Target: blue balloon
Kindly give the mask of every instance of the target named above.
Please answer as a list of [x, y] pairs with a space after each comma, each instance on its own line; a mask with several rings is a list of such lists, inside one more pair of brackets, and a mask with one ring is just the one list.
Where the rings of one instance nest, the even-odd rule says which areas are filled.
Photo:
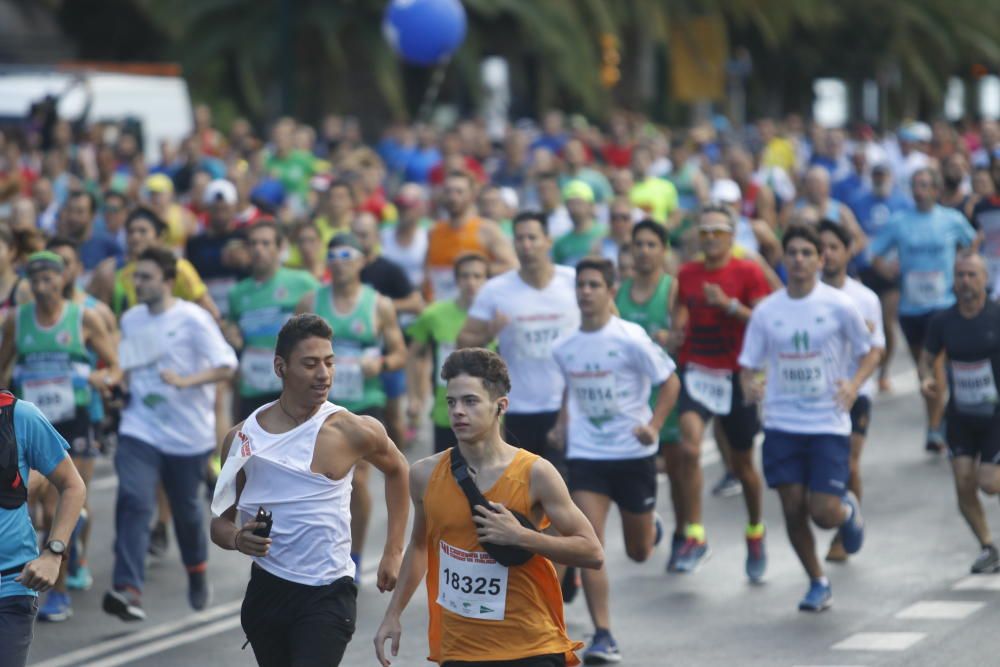
[[419, 65], [435, 65], [453, 54], [464, 40], [467, 28], [465, 12], [460, 0], [392, 0], [387, 7], [382, 26], [385, 37], [395, 51], [407, 62]]

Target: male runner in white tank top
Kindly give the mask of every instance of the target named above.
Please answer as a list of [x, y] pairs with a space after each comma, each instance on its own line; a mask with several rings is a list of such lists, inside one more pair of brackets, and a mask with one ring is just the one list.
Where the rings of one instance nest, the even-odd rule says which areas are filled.
[[[225, 437], [223, 455], [224, 464], [213, 501], [212, 540], [220, 547], [253, 556], [254, 562], [242, 612], [242, 626], [261, 667], [301, 667], [318, 664], [338, 664], [354, 631], [356, 619], [355, 565], [351, 559], [350, 502], [354, 466], [365, 459], [386, 476], [387, 536], [377, 578], [379, 591], [391, 591], [395, 586], [401, 563], [409, 508], [408, 463], [375, 418], [356, 415], [326, 400], [335, 374], [331, 327], [321, 318], [309, 313], [292, 317], [279, 332], [273, 368], [284, 385], [279, 400], [259, 408]], [[267, 526], [255, 518], [259, 507], [273, 514], [269, 538], [252, 532]]]

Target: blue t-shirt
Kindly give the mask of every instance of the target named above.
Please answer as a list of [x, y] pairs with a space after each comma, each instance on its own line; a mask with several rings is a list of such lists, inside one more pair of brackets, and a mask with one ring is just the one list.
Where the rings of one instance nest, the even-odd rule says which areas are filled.
[[79, 250], [80, 259], [85, 271], [93, 271], [105, 259], [109, 257], [121, 257], [124, 253], [123, 249], [115, 238], [105, 232], [94, 230], [89, 238], [80, 245]]
[[[18, 446], [18, 463], [22, 479], [27, 483], [30, 468], [36, 470], [47, 476], [68, 456], [69, 445], [32, 403], [18, 400], [14, 408], [14, 428]], [[29, 515], [27, 502], [20, 507], [12, 510], [0, 509], [0, 571], [28, 563], [39, 556], [36, 534]], [[20, 573], [4, 576], [0, 585], [0, 597], [37, 595], [14, 580]]]
[[[900, 211], [913, 209], [913, 204], [911, 200], [895, 189], [888, 197], [883, 197], [866, 188], [855, 197], [848, 204], [866, 235], [871, 239], [875, 237], [892, 215]], [[873, 257], [870, 245], [855, 258], [855, 267], [859, 269], [869, 266]]]
[[949, 307], [955, 303], [953, 292], [953, 267], [958, 246], [966, 247], [972, 243], [976, 235], [975, 231], [962, 214], [953, 209], [936, 205], [926, 213], [916, 209], [900, 211], [892, 215], [873, 240], [871, 246], [872, 256], [884, 256], [894, 249], [898, 251], [902, 286], [899, 314], [904, 315], [921, 315]]

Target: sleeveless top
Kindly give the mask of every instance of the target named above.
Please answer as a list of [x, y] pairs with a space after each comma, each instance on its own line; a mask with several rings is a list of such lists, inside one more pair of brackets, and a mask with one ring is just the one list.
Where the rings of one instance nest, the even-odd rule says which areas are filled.
[[631, 291], [634, 281], [630, 279], [623, 281], [615, 299], [616, 305], [622, 319], [638, 324], [643, 327], [647, 334], [651, 337], [661, 330], [670, 330], [670, 314], [668, 310], [668, 304], [670, 289], [674, 278], [668, 274], [663, 274], [651, 297], [644, 302], [640, 303], [634, 301], [631, 295]]
[[490, 253], [480, 239], [481, 218], [475, 217], [468, 220], [456, 229], [447, 222], [443, 221], [436, 223], [429, 233], [427, 254], [428, 276], [432, 291], [427, 297], [436, 301], [451, 299], [458, 297], [458, 288], [454, 277], [453, 266], [456, 259], [463, 255], [473, 253], [488, 257]]
[[385, 228], [381, 235], [382, 255], [401, 266], [406, 273], [412, 285], [417, 289], [423, 283], [424, 271], [424, 265], [428, 250], [428, 232], [423, 227], [417, 226], [410, 244], [405, 246], [398, 242], [395, 228]]
[[354, 577], [355, 566], [351, 558], [350, 504], [353, 469], [341, 479], [333, 480], [311, 470], [317, 435], [328, 416], [345, 409], [331, 403], [324, 403], [313, 417], [291, 430], [280, 434], [269, 433], [260, 426], [256, 416], [273, 402], [254, 411], [245, 421], [232, 442], [229, 459], [247, 456], [242, 468], [247, 480], [238, 502], [239, 525], [252, 520], [261, 506], [272, 513], [271, 547], [267, 556], [254, 558], [255, 563], [268, 572], [285, 580], [312, 586], [327, 585], [345, 576]]
[[[523, 565], [507, 568], [496, 563], [479, 544], [468, 501], [450, 472], [450, 450], [441, 456], [431, 475], [423, 499], [426, 520], [428, 565], [426, 585], [430, 615], [428, 633], [431, 661], [509, 661], [548, 654], [565, 654], [567, 666], [580, 663], [573, 651], [582, 647], [581, 643], [571, 641], [566, 634], [560, 585], [553, 564], [547, 559], [536, 555]], [[531, 516], [530, 471], [538, 456], [519, 449], [514, 458], [494, 485], [483, 493], [487, 499]], [[548, 519], [544, 518], [538, 529], [548, 527]]]

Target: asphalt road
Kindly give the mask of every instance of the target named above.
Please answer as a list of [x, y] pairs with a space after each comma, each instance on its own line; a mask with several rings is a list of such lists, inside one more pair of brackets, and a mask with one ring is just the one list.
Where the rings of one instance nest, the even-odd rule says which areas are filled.
[[[864, 550], [848, 564], [828, 567], [834, 591], [834, 608], [820, 615], [802, 614], [795, 608], [808, 583], [785, 537], [776, 494], [767, 491], [765, 505], [768, 534], [769, 567], [765, 583], [751, 587], [743, 575], [745, 517], [741, 498], [707, 498], [705, 524], [713, 555], [701, 570], [693, 575], [665, 575], [666, 550], [658, 550], [649, 562], [638, 565], [627, 560], [616, 520], [609, 525], [606, 560], [612, 583], [613, 630], [628, 665], [776, 665], [780, 666], [945, 665], [952, 667], [1000, 664], [1000, 576], [966, 576], [978, 547], [958, 513], [947, 460], [923, 453], [923, 415], [908, 361], [896, 359], [896, 392], [877, 399], [869, 442], [863, 461], [867, 533]], [[142, 665], [168, 667], [254, 665], [251, 649], [239, 650], [245, 638], [239, 628], [239, 606], [249, 572], [249, 559], [212, 547], [209, 570], [215, 593], [211, 608], [196, 615], [186, 604], [186, 580], [174, 544], [166, 558], [150, 566], [144, 603], [149, 619], [129, 626], [100, 612], [100, 600], [110, 581], [114, 482], [105, 463], [91, 495], [95, 518], [90, 559], [96, 580], [92, 591], [74, 594], [75, 617], [62, 625], [37, 624], [30, 664], [42, 667]], [[372, 584], [386, 519], [376, 502], [359, 601], [358, 630], [344, 660], [344, 665], [374, 665], [372, 639], [388, 600]], [[401, 667], [426, 665], [426, 597], [422, 588], [403, 617], [404, 634], [401, 655], [392, 663]], [[565, 610], [572, 638], [586, 640], [591, 629], [582, 595]], [[721, 474], [717, 455], [709, 447], [705, 459], [707, 486]], [[671, 516], [666, 485], [661, 483], [657, 508], [664, 517]], [[987, 505], [992, 525], [1000, 531], [1000, 513], [994, 498]], [[408, 453], [412, 460], [430, 452], [427, 438]], [[372, 479], [376, 499], [381, 493], [380, 480]], [[820, 534], [819, 541], [824, 550], [831, 533]]]

